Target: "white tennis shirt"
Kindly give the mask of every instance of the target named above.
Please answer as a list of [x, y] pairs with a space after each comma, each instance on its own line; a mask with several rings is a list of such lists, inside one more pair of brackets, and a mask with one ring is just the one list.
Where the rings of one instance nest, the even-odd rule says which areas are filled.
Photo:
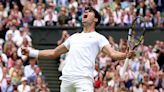
[[93, 74], [95, 67], [95, 60], [97, 55], [105, 45], [109, 44], [108, 40], [102, 35], [96, 32], [91, 32], [87, 33], [81, 32], [83, 33], [77, 33], [69, 37], [63, 44], [69, 51], [67, 56], [66, 59], [66, 63], [62, 71], [62, 75], [61, 79], [68, 76], [74, 76], [85, 77], [89, 77], [93, 79]]

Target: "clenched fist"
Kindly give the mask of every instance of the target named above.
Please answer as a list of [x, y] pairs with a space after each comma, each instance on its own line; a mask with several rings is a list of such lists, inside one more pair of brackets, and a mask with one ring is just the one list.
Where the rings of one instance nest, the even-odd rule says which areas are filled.
[[22, 47], [21, 50], [22, 54], [27, 56], [28, 57], [33, 58], [37, 58], [39, 54], [39, 50], [34, 49], [32, 48], [26, 47]]
[[21, 53], [24, 55], [29, 56], [29, 48], [26, 47], [22, 47], [21, 49]]

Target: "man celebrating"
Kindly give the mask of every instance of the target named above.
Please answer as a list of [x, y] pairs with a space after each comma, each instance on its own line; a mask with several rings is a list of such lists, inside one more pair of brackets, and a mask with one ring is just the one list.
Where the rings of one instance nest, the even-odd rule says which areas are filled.
[[103, 53], [107, 54], [113, 58], [113, 59], [117, 60], [121, 59], [125, 59], [127, 57], [131, 58], [134, 54], [134, 52], [133, 51], [126, 53], [119, 52], [114, 50], [111, 46], [108, 41], [104, 36], [100, 34], [95, 31], [95, 27], [100, 23], [101, 17], [99, 13], [92, 7], [87, 7], [84, 12], [82, 21], [83, 25], [83, 32], [79, 33], [76, 33], [69, 37], [65, 42], [54, 49], [44, 50], [36, 50], [24, 48], [22, 48], [22, 52], [24, 55], [28, 55], [30, 57], [34, 57], [42, 59], [53, 59], [59, 56], [64, 53], [68, 52], [68, 54], [66, 58], [66, 63], [62, 71], [62, 75], [60, 78], [62, 81], [61, 85], [60, 92], [92, 92], [94, 91], [93, 86], [93, 75], [95, 64], [95, 60], [98, 53], [102, 51]]

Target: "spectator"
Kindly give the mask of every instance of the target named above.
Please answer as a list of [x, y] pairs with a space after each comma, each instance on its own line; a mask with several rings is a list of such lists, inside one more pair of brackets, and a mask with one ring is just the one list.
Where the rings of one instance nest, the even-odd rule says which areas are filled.
[[9, 73], [10, 76], [14, 78], [12, 79], [14, 84], [17, 85], [19, 85], [21, 80], [21, 78], [23, 74], [24, 67], [22, 63], [21, 59], [18, 59], [16, 62], [14, 67], [10, 68]]
[[[16, 44], [19, 45], [17, 43], [19, 42], [20, 32], [21, 31], [18, 31], [15, 25], [12, 25], [10, 28], [10, 30], [8, 30], [5, 36], [5, 40], [8, 41], [8, 40], [12, 41]], [[10, 39], [9, 40], [9, 38], [10, 38]]]
[[68, 0], [58, 0], [57, 2], [57, 6], [61, 7], [64, 6], [64, 7], [68, 6], [69, 3]]
[[37, 77], [36, 80], [36, 92], [40, 92], [41, 91], [46, 92], [50, 92], [49, 88], [46, 87], [46, 84], [44, 84], [41, 77]]
[[146, 12], [146, 7], [144, 1], [145, 0], [140, 0], [137, 8], [137, 13], [136, 11], [137, 15], [138, 16], [145, 16]]
[[118, 92], [127, 92], [127, 90], [123, 81], [122, 80], [119, 84], [119, 87]]
[[0, 81], [2, 81], [3, 77], [3, 65], [1, 61], [0, 63]]
[[156, 52], [158, 57], [157, 60], [158, 64], [160, 68], [160, 70], [163, 70], [164, 72], [164, 63], [162, 62], [164, 59], [164, 51], [161, 49], [160, 51], [159, 48]]
[[143, 91], [143, 87], [142, 89], [143, 85], [142, 83], [140, 83], [136, 84], [136, 85], [132, 90], [132, 92], [144, 92], [146, 91]]
[[4, 40], [1, 39], [0, 42], [0, 61], [2, 64], [6, 64], [8, 60], [7, 56], [6, 55], [3, 51], [3, 46], [2, 45], [4, 44]]
[[42, 90], [42, 88], [43, 82], [41, 77], [36, 77], [36, 91], [38, 92]]
[[33, 82], [30, 86], [30, 90], [31, 88], [30, 92], [36, 92], [35, 89], [35, 84]]
[[14, 52], [15, 54], [16, 48], [13, 42], [9, 41], [10, 42], [6, 42], [4, 45], [4, 50], [3, 50], [7, 57], [7, 62], [3, 62], [5, 63], [5, 66], [9, 66], [8, 65], [9, 58], [12, 62], [12, 57]]
[[76, 13], [75, 7], [72, 7], [70, 10], [69, 16], [69, 20], [68, 23], [69, 21], [69, 26], [80, 26], [78, 17]]
[[50, 90], [45, 83], [44, 85], [43, 83], [42, 88], [42, 92], [50, 92]]
[[29, 46], [30, 48], [32, 40], [29, 34], [28, 30], [29, 29], [25, 27], [23, 28], [18, 29], [20, 30], [19, 46], [18, 47], [24, 46], [27, 47]]
[[75, 12], [78, 6], [78, 4], [76, 0], [70, 0], [68, 7], [70, 9], [72, 9], [74, 6]]
[[41, 14], [37, 14], [36, 16], [36, 20], [34, 20], [33, 26], [39, 26], [37, 27], [45, 26], [45, 21], [42, 19], [42, 15]]
[[104, 8], [102, 10], [102, 15], [103, 23], [101, 24], [106, 25], [109, 23], [109, 16], [108, 12], [110, 12], [110, 9]]
[[34, 16], [37, 16], [39, 14], [43, 16], [45, 11], [43, 6], [41, 5], [43, 4], [37, 4], [37, 6], [35, 10], [34, 11]]
[[57, 17], [57, 12], [53, 12], [53, 7], [49, 6], [51, 7], [47, 8], [44, 18], [44, 22], [45, 21], [47, 26], [53, 26], [57, 24], [58, 16]]
[[122, 15], [125, 27], [126, 26], [128, 26], [132, 24], [133, 18], [133, 12], [131, 12], [127, 10], [127, 11], [124, 12], [124, 16]]
[[123, 10], [121, 17], [121, 21], [119, 26], [123, 27], [126, 26], [127, 26], [125, 18], [126, 14]]
[[156, 79], [158, 75], [157, 75], [159, 70], [158, 69], [157, 65], [153, 64], [151, 67], [149, 74], [150, 78], [150, 80], [154, 81], [155, 79], [155, 77]]
[[118, 4], [117, 5], [116, 9], [113, 13], [114, 19], [114, 23], [115, 21], [116, 26], [119, 26], [121, 22], [121, 20], [122, 12], [123, 12], [121, 8], [120, 3]]
[[23, 25], [26, 24], [30, 25], [31, 27], [33, 23], [33, 18], [34, 20], [32, 13], [30, 9], [26, 8], [25, 8], [23, 12], [23, 18], [22, 19]]
[[1, 92], [13, 92], [14, 88], [13, 83], [12, 85], [11, 77], [7, 76], [3, 78], [1, 86]]
[[19, 10], [19, 6], [15, 3], [13, 5], [13, 9], [11, 10], [10, 15], [18, 19], [19, 22], [22, 18], [22, 14]]
[[[151, 15], [147, 15], [144, 17], [145, 23], [143, 24], [142, 22], [141, 26], [145, 26], [147, 28], [153, 27], [153, 24], [151, 19]], [[149, 12], [149, 11], [148, 10], [148, 12]]]
[[30, 64], [25, 66], [24, 70], [24, 74], [27, 79], [28, 83], [31, 83], [35, 81], [35, 75], [36, 77], [35, 72], [35, 68], [37, 67], [36, 63], [36, 59], [32, 58], [29, 60]]
[[157, 10], [161, 12], [163, 11], [164, 7], [164, 1], [162, 0], [151, 0], [155, 2]]
[[99, 68], [101, 69], [105, 68], [106, 64], [107, 61], [111, 61], [111, 58], [104, 54], [105, 53], [100, 53], [97, 59], [98, 59], [98, 62], [100, 66]]
[[1, 2], [0, 4], [0, 20], [2, 23], [2, 20], [7, 18], [8, 16], [7, 12], [4, 8], [4, 6]]
[[149, 81], [148, 83], [148, 87], [147, 92], [158, 92], [157, 88], [156, 90], [155, 87], [155, 86], [153, 82], [154, 81]]
[[107, 80], [104, 79], [101, 87], [99, 90], [99, 91], [96, 92], [109, 92], [109, 90]]
[[104, 4], [105, 7], [107, 3], [108, 5], [109, 1], [107, 0], [102, 1], [96, 0], [92, 0], [88, 3], [91, 4], [92, 8], [93, 7], [99, 12], [101, 8]]
[[54, 6], [56, 6], [56, 2], [55, 1], [57, 0], [46, 0], [47, 7], [48, 6], [56, 7]]
[[22, 82], [20, 86], [19, 84], [18, 88], [17, 86], [18, 92], [30, 92], [30, 87], [31, 86], [27, 85], [27, 78], [26, 77], [22, 77], [21, 82]]
[[59, 25], [62, 25], [63, 26], [68, 24], [68, 19], [69, 19], [67, 15], [67, 11], [65, 7], [61, 7], [61, 8], [58, 19]]
[[[18, 57], [16, 52], [16, 50], [13, 51], [12, 55], [9, 58], [6, 67], [9, 68], [9, 69], [12, 68], [14, 65], [16, 60], [17, 60]], [[15, 48], [16, 49], [16, 48]]]
[[[107, 25], [111, 26], [115, 26], [114, 17], [112, 10], [108, 8], [107, 10], [108, 14], [108, 17], [106, 18], [110, 18], [106, 20], [108, 20]], [[105, 22], [105, 21], [104, 20], [104, 22]]]
[[[159, 70], [158, 75], [155, 80], [155, 85], [158, 90], [162, 90], [164, 91], [163, 89], [164, 85], [164, 75], [162, 71], [160, 71]], [[161, 91], [161, 92], [162, 92], [163, 91]]]
[[46, 0], [36, 0], [37, 4], [41, 5], [44, 9], [46, 5], [45, 6]]
[[35, 70], [35, 79], [36, 81], [37, 77], [41, 77], [43, 81], [44, 79], [45, 81], [45, 79], [40, 68], [38, 67], [36, 67]]
[[36, 2], [35, 4], [34, 0], [27, 0], [25, 4], [24, 8], [29, 9], [32, 13], [34, 11], [36, 7]]
[[159, 11], [157, 11], [154, 17], [154, 25], [158, 27], [163, 27], [163, 18], [162, 20], [161, 12]]

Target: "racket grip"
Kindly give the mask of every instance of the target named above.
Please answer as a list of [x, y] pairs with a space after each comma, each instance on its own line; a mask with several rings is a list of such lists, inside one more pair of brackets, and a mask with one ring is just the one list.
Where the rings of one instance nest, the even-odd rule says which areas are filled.
[[120, 74], [121, 78], [124, 78], [124, 75], [127, 69], [129, 62], [129, 58], [126, 58], [123, 66], [121, 70], [120, 69]]

